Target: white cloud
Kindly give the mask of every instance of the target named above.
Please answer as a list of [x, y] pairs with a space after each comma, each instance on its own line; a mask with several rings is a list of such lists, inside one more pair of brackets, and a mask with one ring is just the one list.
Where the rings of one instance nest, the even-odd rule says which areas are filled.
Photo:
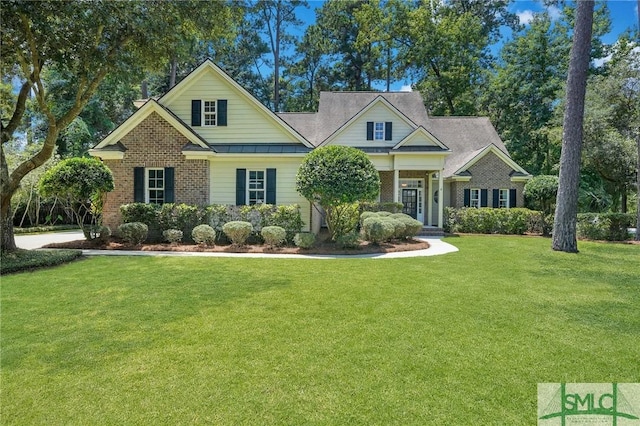
[[594, 66], [598, 68], [602, 66], [606, 63], [612, 60], [612, 55], [608, 55], [608, 56], [601, 58], [594, 59], [593, 62]]
[[519, 23], [522, 25], [527, 25], [532, 21], [534, 16], [534, 12], [531, 10], [526, 10], [522, 11], [517, 11], [516, 14], [517, 15], [519, 19]]
[[411, 85], [402, 85], [400, 89], [400, 92], [412, 92], [412, 88]]
[[561, 9], [556, 6], [552, 5], [551, 5], [547, 7], [547, 11], [552, 21], [554, 21], [560, 18], [562, 14], [562, 13]]

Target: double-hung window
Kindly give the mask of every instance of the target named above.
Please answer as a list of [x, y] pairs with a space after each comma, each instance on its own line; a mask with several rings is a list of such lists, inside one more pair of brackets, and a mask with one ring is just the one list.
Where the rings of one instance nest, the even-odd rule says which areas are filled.
[[147, 202], [151, 204], [163, 204], [165, 201], [165, 177], [164, 168], [148, 168], [147, 171], [147, 189], [146, 194]]
[[507, 189], [499, 189], [499, 190], [498, 208], [507, 208], [510, 206], [509, 199], [509, 190]]
[[217, 122], [216, 107], [216, 101], [203, 101], [202, 106], [203, 104], [202, 118], [203, 116], [203, 126], [216, 126]]
[[470, 191], [470, 207], [478, 208], [481, 207], [481, 190], [472, 188]]
[[248, 183], [247, 187], [248, 193], [248, 197], [247, 197], [249, 205], [257, 204], [261, 204], [265, 202], [265, 191], [266, 187], [265, 182], [265, 170], [248, 170]]
[[384, 140], [385, 138], [385, 123], [383, 122], [375, 122], [374, 125], [374, 140]]

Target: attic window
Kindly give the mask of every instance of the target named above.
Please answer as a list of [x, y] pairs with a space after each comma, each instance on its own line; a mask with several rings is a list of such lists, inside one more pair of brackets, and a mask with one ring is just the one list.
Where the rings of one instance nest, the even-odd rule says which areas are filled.
[[217, 122], [216, 107], [216, 101], [203, 101], [203, 109], [202, 113], [204, 126], [216, 126]]
[[384, 140], [385, 130], [385, 123], [383, 122], [375, 122], [374, 129], [374, 140]]

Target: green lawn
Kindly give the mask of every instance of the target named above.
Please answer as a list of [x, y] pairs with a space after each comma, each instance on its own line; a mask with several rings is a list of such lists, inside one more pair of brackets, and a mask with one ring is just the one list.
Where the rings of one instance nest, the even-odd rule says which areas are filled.
[[552, 253], [548, 239], [492, 236], [467, 236], [445, 239], [460, 248], [460, 252], [442, 256], [408, 259], [292, 260], [159, 257], [98, 257], [46, 270], [1, 277], [1, 403], [2, 424], [274, 424], [397, 425], [536, 424], [537, 382], [640, 382], [640, 246], [580, 242], [580, 254]]

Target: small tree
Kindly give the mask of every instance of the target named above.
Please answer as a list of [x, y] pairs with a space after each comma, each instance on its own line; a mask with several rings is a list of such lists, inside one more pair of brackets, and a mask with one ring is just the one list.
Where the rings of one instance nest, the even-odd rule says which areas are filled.
[[553, 225], [552, 215], [555, 208], [555, 204], [558, 190], [559, 180], [557, 176], [551, 175], [540, 175], [533, 178], [527, 182], [524, 188], [524, 195], [529, 207], [542, 212], [541, 224], [543, 235], [547, 236], [549, 235]]
[[112, 172], [98, 159], [82, 158], [70, 158], [59, 163], [44, 174], [39, 183], [39, 192], [45, 196], [56, 196], [71, 210], [78, 225], [82, 230], [86, 239], [90, 240], [96, 237], [95, 230], [100, 228], [104, 194], [114, 189]]
[[[377, 197], [380, 187], [379, 175], [375, 167], [364, 152], [355, 148], [344, 146], [329, 146], [316, 149], [305, 157], [297, 173], [296, 188], [299, 193], [311, 202], [317, 202], [324, 210], [328, 229], [333, 240], [352, 231], [358, 223], [358, 209], [349, 208], [358, 201], [372, 201]], [[355, 220], [351, 221], [344, 215], [355, 215]], [[346, 229], [343, 223], [352, 223], [351, 229]]]

